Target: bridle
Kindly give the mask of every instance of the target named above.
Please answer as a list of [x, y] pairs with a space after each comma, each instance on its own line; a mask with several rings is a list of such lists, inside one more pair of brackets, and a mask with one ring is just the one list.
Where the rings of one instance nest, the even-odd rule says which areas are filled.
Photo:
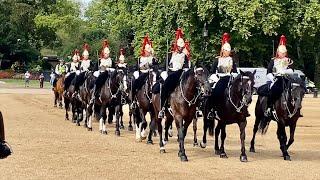
[[[252, 91], [250, 82], [248, 88], [244, 90], [242, 88], [241, 90], [241, 97], [242, 97], [239, 103], [241, 104], [238, 107], [236, 104], [232, 99], [231, 94], [231, 89], [233, 86], [231, 82], [233, 80], [231, 80], [232, 78], [231, 77], [229, 82], [228, 89], [228, 99], [233, 107], [236, 109], [236, 112], [240, 113], [242, 108], [245, 106], [247, 107], [251, 104], [250, 103], [246, 97], [246, 95], [252, 96]], [[248, 79], [249, 82], [251, 77], [243, 75], [240, 74], [240, 86], [242, 87], [243, 85], [243, 79]]]
[[[181, 95], [184, 100], [185, 101], [187, 102], [189, 107], [192, 105], [194, 105], [197, 101], [198, 99], [203, 93], [202, 89], [205, 89], [200, 87], [203, 85], [198, 86], [200, 85], [198, 84], [205, 84], [205, 82], [203, 83], [198, 83], [202, 81], [201, 80], [197, 75], [196, 72], [199, 71], [204, 71], [204, 69], [202, 68], [195, 68], [193, 73], [195, 73], [195, 76], [194, 74], [196, 81], [197, 93], [193, 96], [191, 100], [188, 100], [183, 91], [182, 79], [181, 81], [180, 79], [180, 84], [179, 84]], [[181, 76], [182, 77], [185, 72], [184, 70]]]
[[[121, 90], [122, 92], [123, 85], [121, 80], [115, 79], [120, 82], [117, 82], [118, 84], [117, 90], [115, 94], [112, 93], [111, 86], [111, 77], [109, 77], [108, 80], [109, 92], [111, 96], [111, 100], [112, 99], [116, 98], [119, 93], [120, 93]], [[116, 70], [115, 74], [116, 73], [117, 73], [116, 75], [116, 76], [120, 75], [118, 73], [119, 72], [123, 73], [123, 70]]]

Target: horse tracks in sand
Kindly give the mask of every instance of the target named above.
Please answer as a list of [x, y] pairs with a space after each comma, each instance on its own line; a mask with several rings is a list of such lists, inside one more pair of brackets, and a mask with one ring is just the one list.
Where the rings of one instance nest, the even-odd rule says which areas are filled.
[[[248, 120], [246, 132], [246, 147], [249, 163], [243, 163], [239, 162], [240, 150], [239, 130], [237, 125], [227, 126], [226, 151], [229, 157], [228, 159], [221, 159], [213, 153], [213, 137], [208, 137], [208, 148], [193, 147], [193, 136], [192, 127], [190, 127], [186, 139], [186, 152], [190, 162], [182, 163], [178, 157], [178, 144], [176, 140], [176, 132], [174, 128], [174, 135], [166, 146], [167, 153], [159, 154], [158, 136], [154, 138], [154, 145], [147, 145], [145, 141], [135, 142], [135, 133], [125, 130], [121, 130], [121, 137], [116, 137], [114, 125], [107, 125], [108, 135], [101, 135], [98, 131], [98, 122], [93, 123], [93, 131], [89, 132], [81, 126], [79, 127], [69, 121], [64, 120], [64, 110], [53, 107], [53, 98], [52, 91], [47, 89], [1, 89], [0, 90], [0, 108], [4, 117], [7, 140], [12, 147], [14, 153], [6, 159], [0, 160], [0, 179], [141, 179], [280, 179], [320, 179], [320, 120], [320, 99], [315, 99], [308, 96], [304, 99], [302, 112], [304, 117], [299, 120], [294, 143], [289, 150], [292, 160], [288, 162], [283, 160], [276, 135], [276, 123], [272, 122], [266, 135], [258, 135], [256, 139], [256, 153], [249, 153], [249, 145], [252, 135], [252, 129], [254, 122], [254, 109], [256, 97], [250, 107], [251, 116]], [[202, 136], [202, 119], [198, 120], [198, 141], [201, 142]], [[126, 105], [124, 120], [126, 128], [128, 124], [128, 113]]]

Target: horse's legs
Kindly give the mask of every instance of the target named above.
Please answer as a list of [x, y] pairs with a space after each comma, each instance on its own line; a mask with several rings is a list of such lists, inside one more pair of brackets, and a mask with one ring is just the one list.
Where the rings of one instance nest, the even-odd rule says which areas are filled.
[[149, 124], [149, 131], [147, 144], [153, 144], [152, 138], [152, 134], [156, 131], [156, 125], [155, 118], [156, 118], [155, 114], [153, 110], [151, 110], [150, 113], [150, 120], [151, 120]]
[[193, 118], [193, 127], [194, 137], [194, 141], [193, 146], [198, 146], [197, 137], [197, 119], [195, 118]]
[[123, 116], [124, 115], [123, 110], [123, 105], [120, 105], [119, 113], [120, 117], [120, 129], [124, 129]]
[[62, 109], [63, 108], [62, 99], [62, 93], [58, 93], [59, 109], [60, 107]]
[[290, 130], [290, 137], [287, 145], [286, 146], [287, 150], [288, 150], [290, 146], [294, 141], [294, 136], [296, 125], [296, 123], [294, 123], [289, 126]]
[[165, 143], [163, 141], [163, 134], [162, 119], [160, 118], [155, 119], [157, 120], [157, 124], [159, 136], [159, 143], [160, 149], [160, 153], [164, 153], [166, 152], [165, 150], [165, 146], [164, 148]]
[[240, 131], [241, 148], [241, 152], [240, 159], [241, 162], [247, 162], [248, 160], [247, 161], [247, 156], [245, 150], [245, 130], [247, 123], [247, 121], [245, 120], [242, 122], [238, 123], [238, 124]]
[[219, 136], [221, 129], [221, 122], [218, 122], [217, 127], [215, 129], [215, 146], [214, 144], [215, 153], [216, 155], [220, 155], [221, 154], [219, 146]]
[[120, 105], [117, 105], [115, 108], [116, 122], [116, 129], [115, 134], [118, 136], [120, 136], [120, 107], [121, 109]]
[[141, 120], [141, 124], [140, 126], [141, 130], [140, 133], [141, 131], [141, 136], [142, 140], [146, 139], [146, 137], [147, 137], [145, 133], [146, 133], [146, 129], [148, 124], [147, 123], [145, 116], [146, 116], [146, 112], [143, 112], [142, 108], [141, 110], [140, 108], [139, 112]]
[[58, 93], [54, 91], [54, 107], [57, 107], [57, 102], [59, 97]]
[[100, 121], [100, 130], [102, 134], [107, 134], [106, 127], [106, 121], [107, 117], [106, 112], [106, 105], [102, 105], [100, 111], [101, 116]]
[[88, 131], [92, 131], [92, 120], [93, 116], [92, 118], [93, 113], [93, 109], [91, 108], [93, 108], [93, 104], [89, 104], [87, 108], [86, 109], [86, 116], [88, 120], [87, 126], [88, 130]]
[[[165, 132], [164, 143], [166, 144], [168, 142], [168, 138], [169, 136], [172, 137], [172, 128], [173, 118], [172, 116], [167, 114], [166, 116], [165, 127]], [[170, 132], [171, 129], [171, 134]]]
[[69, 120], [69, 118], [68, 111], [70, 107], [69, 108], [70, 104], [70, 103], [68, 99], [66, 98], [64, 98], [65, 110], [65, 120]]
[[185, 135], [184, 134], [184, 126], [182, 117], [176, 118], [178, 117], [175, 117], [175, 121], [178, 133], [179, 147], [179, 151], [178, 156], [180, 157], [181, 161], [188, 161], [188, 159], [185, 153], [184, 142]]
[[250, 152], [255, 152], [255, 137], [258, 130], [259, 125], [260, 121], [260, 119], [261, 118], [257, 117], [256, 118], [253, 130], [253, 136], [251, 141]]
[[115, 107], [111, 106], [108, 108], [108, 124], [112, 124], [113, 122], [113, 117], [115, 113]]
[[224, 148], [224, 144], [226, 136], [226, 124], [222, 123], [224, 124], [221, 124], [221, 129], [220, 127], [221, 131], [221, 138], [220, 153], [220, 158], [228, 158], [226, 153], [225, 152]]
[[291, 160], [291, 159], [287, 151], [287, 147], [286, 142], [287, 144], [287, 138], [285, 130], [285, 125], [281, 123], [278, 123], [278, 127], [277, 132], [278, 139], [280, 143], [280, 148], [282, 152], [284, 160]]
[[128, 131], [133, 131], [132, 120], [132, 110], [129, 106], [129, 122]]
[[206, 108], [203, 112], [203, 135], [202, 142], [200, 142], [200, 147], [202, 148], [206, 148], [207, 138], [206, 139], [208, 127], [208, 114], [206, 110]]

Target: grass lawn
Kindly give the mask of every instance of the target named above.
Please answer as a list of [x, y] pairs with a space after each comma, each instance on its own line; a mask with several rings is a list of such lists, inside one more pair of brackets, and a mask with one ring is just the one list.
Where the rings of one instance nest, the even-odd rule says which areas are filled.
[[[24, 88], [25, 86], [25, 80], [23, 79], [0, 79], [0, 87], [9, 88]], [[29, 87], [30, 88], [40, 88], [40, 84], [38, 80], [30, 80]], [[44, 88], [48, 89], [52, 87], [51, 86], [49, 82], [44, 82]], [[2, 83], [3, 82], [5, 83]]]

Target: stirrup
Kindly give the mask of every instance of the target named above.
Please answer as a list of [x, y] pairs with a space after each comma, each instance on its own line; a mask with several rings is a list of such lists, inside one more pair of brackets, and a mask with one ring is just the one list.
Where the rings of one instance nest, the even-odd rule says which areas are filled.
[[266, 108], [268, 109], [264, 112], [264, 116], [267, 117], [271, 117], [272, 115], [272, 113], [271, 108]]

